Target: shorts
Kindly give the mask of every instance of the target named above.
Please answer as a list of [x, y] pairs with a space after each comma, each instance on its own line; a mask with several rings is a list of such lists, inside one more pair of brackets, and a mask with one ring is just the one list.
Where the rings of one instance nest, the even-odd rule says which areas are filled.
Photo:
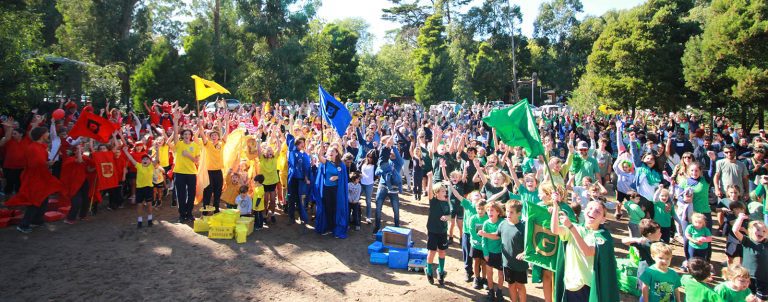
[[728, 242], [726, 245], [725, 254], [729, 257], [742, 257], [743, 253], [743, 247], [741, 244], [737, 243]]
[[489, 266], [495, 269], [501, 270], [502, 268], [502, 257], [501, 253], [489, 253], [487, 264]]
[[482, 250], [477, 249], [473, 247], [470, 252], [470, 257], [474, 259], [484, 259], [484, 255]]
[[165, 186], [163, 182], [159, 183], [153, 184], [153, 187], [157, 189], [161, 189], [165, 187]]
[[757, 278], [751, 278], [751, 281], [749, 287], [752, 292], [758, 298], [762, 300], [768, 300], [768, 281], [760, 280], [755, 279]]
[[621, 192], [617, 190], [616, 199], [619, 203], [621, 203], [626, 200], [629, 200], [629, 196], [625, 193]]
[[447, 234], [443, 233], [437, 234], [439, 233], [428, 233], [427, 248], [427, 249], [432, 251], [437, 250], [445, 250], [449, 247], [448, 246]]
[[128, 171], [125, 176], [126, 180], [135, 180], [137, 176], [137, 172], [132, 172]]
[[510, 284], [514, 283], [523, 284], [527, 284], [527, 271], [513, 271], [511, 268], [505, 267], [503, 268], [504, 280], [505, 281]]
[[273, 184], [269, 185], [263, 185], [265, 193], [266, 192], [275, 192], [277, 184]]
[[463, 216], [464, 209], [459, 205], [452, 205], [451, 216], [449, 217], [453, 218], [464, 219]]
[[153, 198], [153, 187], [144, 187], [140, 188], [136, 188], [136, 197], [135, 201], [138, 203], [142, 203], [151, 202]]

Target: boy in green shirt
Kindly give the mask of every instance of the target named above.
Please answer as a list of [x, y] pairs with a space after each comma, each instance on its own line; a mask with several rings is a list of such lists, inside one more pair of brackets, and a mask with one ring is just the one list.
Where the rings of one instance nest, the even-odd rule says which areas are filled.
[[505, 204], [507, 218], [501, 222], [497, 231], [497, 235], [501, 238], [502, 246], [503, 273], [504, 279], [507, 283], [511, 300], [523, 302], [527, 301], [527, 294], [525, 286], [527, 282], [527, 274], [528, 264], [522, 260], [524, 253], [525, 224], [520, 221], [522, 207], [522, 203], [517, 200], [510, 200]]
[[698, 257], [693, 258], [688, 260], [687, 265], [689, 274], [682, 277], [680, 281], [682, 286], [685, 288], [685, 302], [724, 302], [719, 295], [705, 284], [706, 280], [711, 277], [711, 266], [708, 261]]
[[628, 193], [629, 199], [623, 203], [623, 207], [627, 210], [629, 217], [629, 221], [628, 226], [631, 237], [635, 238], [641, 236], [639, 230], [639, 223], [646, 215], [645, 209], [642, 208], [639, 204], [640, 199], [640, 195], [636, 192], [633, 191]]
[[432, 189], [429, 192], [429, 208], [427, 224], [427, 233], [428, 237], [427, 244], [428, 254], [427, 259], [427, 263], [425, 271], [429, 284], [434, 284], [433, 265], [435, 254], [438, 254], [439, 259], [438, 270], [438, 282], [443, 286], [446, 273], [444, 268], [445, 264], [445, 252], [448, 248], [447, 237], [448, 226], [447, 222], [450, 216], [450, 207], [448, 197], [448, 191], [449, 183], [440, 182], [432, 185]]
[[487, 203], [481, 199], [475, 204], [476, 210], [476, 214], [470, 217], [468, 226], [471, 240], [471, 249], [470, 256], [473, 260], [474, 286], [475, 289], [482, 289], [484, 284], [487, 282], [480, 269], [484, 270], [485, 262], [482, 244], [482, 238], [478, 233], [482, 228], [485, 221], [489, 219], [486, 213], [486, 207]]
[[[483, 199], [478, 191], [472, 191], [468, 196], [469, 199], [465, 198], [462, 198], [460, 204], [463, 209], [463, 215], [462, 238], [461, 242], [462, 246], [462, 251], [466, 276], [465, 282], [470, 282], [474, 280], [473, 263], [473, 259], [471, 256], [472, 247], [471, 240], [471, 231], [472, 227], [470, 223], [470, 220], [477, 212], [475, 205]], [[455, 198], [461, 197], [457, 190], [452, 190], [452, 193]]]
[[[502, 208], [501, 204], [497, 202], [491, 202], [486, 207], [488, 213], [489, 219], [483, 223], [482, 229], [478, 233], [482, 238], [483, 255], [486, 262], [485, 269], [485, 273], [488, 284], [488, 299], [491, 301], [503, 300], [502, 292], [500, 288], [503, 276], [502, 265], [502, 247], [500, 238], [497, 234], [498, 228], [501, 222]], [[494, 280], [494, 271], [496, 277]]]
[[649, 302], [681, 302], [681, 297], [679, 289], [681, 285], [680, 280], [680, 276], [674, 271], [669, 268], [672, 257], [672, 247], [662, 242], [658, 242], [651, 245], [651, 255], [656, 263], [649, 267], [640, 275], [639, 279], [642, 283], [642, 293], [641, 300]]

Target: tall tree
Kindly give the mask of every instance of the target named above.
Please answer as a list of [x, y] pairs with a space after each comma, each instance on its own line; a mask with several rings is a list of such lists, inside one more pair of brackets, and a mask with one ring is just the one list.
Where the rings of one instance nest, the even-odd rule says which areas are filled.
[[563, 43], [571, 32], [573, 27], [578, 26], [579, 22], [577, 18], [577, 14], [583, 12], [583, 6], [580, 0], [550, 0], [552, 1], [541, 3], [539, 10], [539, 14], [534, 22], [534, 38], [545, 39], [550, 43], [554, 44]]
[[358, 37], [357, 33], [347, 28], [332, 23], [325, 26], [323, 33], [327, 38], [326, 40], [330, 43], [329, 48], [329, 55], [330, 59], [327, 63], [329, 67], [330, 76], [327, 80], [327, 86], [325, 87], [334, 93], [338, 93], [343, 98], [349, 98], [354, 97], [357, 92], [360, 85], [360, 78], [357, 72], [357, 68], [359, 63], [356, 48]]
[[189, 100], [192, 93], [191, 82], [183, 68], [184, 67], [178, 54], [178, 51], [174, 48], [169, 39], [161, 36], [155, 41], [150, 54], [142, 64], [137, 67], [135, 73], [131, 76], [132, 96], [134, 109], [141, 111], [143, 108], [142, 103], [153, 99], [160, 98], [168, 100]]
[[448, 54], [445, 38], [445, 28], [442, 22], [442, 16], [436, 14], [427, 18], [425, 25], [421, 28], [418, 40], [419, 47], [415, 50], [414, 55], [415, 63], [414, 76], [415, 80], [414, 89], [416, 101], [426, 106], [440, 102], [453, 99], [452, 86], [454, 75]]
[[413, 90], [414, 84], [411, 76], [413, 68], [411, 56], [414, 49], [402, 40], [397, 40], [382, 46], [378, 53], [363, 55], [358, 70], [361, 80], [361, 84], [357, 95], [361, 98], [375, 98], [380, 99], [401, 96], [414, 96]]
[[498, 75], [504, 74], [503, 66], [500, 55], [487, 41], [480, 44], [478, 53], [472, 62], [472, 83], [477, 99], [486, 101], [499, 99], [504, 97], [504, 87], [503, 78]]

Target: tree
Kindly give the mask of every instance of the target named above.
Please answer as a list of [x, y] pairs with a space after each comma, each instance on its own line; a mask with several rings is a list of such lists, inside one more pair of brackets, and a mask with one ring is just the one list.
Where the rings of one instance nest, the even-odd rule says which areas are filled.
[[375, 98], [380, 99], [398, 96], [413, 96], [414, 80], [410, 77], [414, 68], [412, 64], [413, 60], [411, 59], [413, 48], [402, 40], [397, 40], [382, 46], [378, 53], [374, 54], [367, 54], [362, 57], [358, 70], [361, 80], [361, 84], [358, 93], [358, 97], [363, 98]]
[[153, 45], [151, 53], [143, 63], [137, 67], [135, 72], [131, 78], [132, 96], [134, 110], [143, 111], [142, 103], [153, 99], [160, 98], [168, 100], [192, 100], [192, 80], [185, 76], [189, 73], [184, 72], [182, 63], [177, 51], [173, 46], [167, 37], [159, 37]]
[[503, 67], [499, 53], [487, 42], [481, 43], [477, 54], [471, 65], [472, 71], [472, 86], [478, 100], [495, 100], [504, 97], [504, 86], [503, 79], [499, 75], [504, 73]]
[[323, 33], [329, 43], [329, 55], [330, 59], [327, 63], [329, 67], [330, 76], [327, 81], [327, 89], [344, 97], [353, 97], [357, 92], [360, 85], [360, 78], [357, 72], [358, 60], [356, 49], [358, 38], [357, 33], [347, 28], [332, 23], [325, 26]]
[[686, 103], [691, 95], [684, 88], [681, 57], [684, 49], [684, 44], [695, 32], [695, 25], [682, 19], [691, 7], [690, 2], [685, 0], [656, 0], [620, 14], [616, 22], [609, 23], [594, 44], [592, 51], [588, 59], [587, 70], [583, 84], [602, 101], [616, 108], [658, 108], [669, 110]]
[[415, 82], [414, 89], [416, 101], [425, 106], [452, 99], [453, 72], [447, 50], [447, 47], [444, 35], [445, 29], [442, 23], [442, 15], [435, 14], [427, 18], [425, 25], [421, 28], [418, 40], [419, 47], [414, 51], [415, 66], [414, 73]]
[[761, 105], [765, 105], [768, 97], [768, 59], [767, 55], [768, 47], [765, 42], [765, 34], [768, 29], [768, 3], [756, 1], [714, 0], [709, 8], [708, 17], [701, 35], [693, 38], [687, 43], [683, 60], [685, 78], [687, 87], [699, 94], [712, 114], [716, 108], [721, 108], [728, 112], [733, 112], [732, 116], [738, 116], [743, 128], [750, 129], [756, 117], [764, 128], [762, 115], [763, 109]]
[[567, 39], [573, 28], [580, 24], [576, 16], [583, 11], [583, 6], [580, 0], [552, 0], [549, 2], [545, 2], [540, 5], [539, 14], [534, 22], [534, 38], [545, 39], [548, 43], [557, 44], [562, 43]]

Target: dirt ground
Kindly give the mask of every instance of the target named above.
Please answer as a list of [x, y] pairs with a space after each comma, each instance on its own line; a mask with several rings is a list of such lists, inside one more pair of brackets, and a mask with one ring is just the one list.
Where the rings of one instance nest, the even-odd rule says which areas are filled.
[[[361, 231], [351, 231], [348, 239], [336, 239], [331, 236], [321, 236], [301, 225], [287, 226], [287, 216], [279, 216], [277, 224], [253, 233], [245, 244], [238, 244], [233, 240], [210, 240], [203, 234], [194, 233], [190, 224], [176, 224], [177, 212], [166, 203], [154, 217], [160, 223], [151, 228], [136, 229], [134, 205], [112, 212], [101, 209], [98, 215], [75, 225], [67, 225], [62, 222], [49, 223], [30, 234], [20, 234], [12, 226], [0, 230], [0, 301], [334, 301], [484, 301], [486, 291], [473, 289], [471, 283], [464, 283], [460, 243], [452, 244], [448, 252], [446, 286], [429, 285], [422, 274], [390, 269], [384, 266], [368, 264], [367, 246], [374, 241], [371, 231], [372, 225], [364, 225]], [[405, 193], [400, 208], [401, 226], [412, 228], [416, 247], [425, 247], [427, 202], [414, 202], [411, 195]], [[627, 249], [619, 240], [626, 235], [626, 219], [617, 223], [610, 214], [609, 228], [615, 236], [617, 258], [626, 257]], [[719, 272], [719, 263], [725, 260], [723, 239], [718, 237], [714, 243], [713, 262]], [[529, 301], [544, 301], [540, 285], [528, 283]], [[384, 225], [393, 225], [391, 206], [384, 204]], [[683, 259], [682, 246], [676, 245], [673, 266], [678, 267]], [[630, 296], [622, 296], [622, 301], [637, 301]]]

